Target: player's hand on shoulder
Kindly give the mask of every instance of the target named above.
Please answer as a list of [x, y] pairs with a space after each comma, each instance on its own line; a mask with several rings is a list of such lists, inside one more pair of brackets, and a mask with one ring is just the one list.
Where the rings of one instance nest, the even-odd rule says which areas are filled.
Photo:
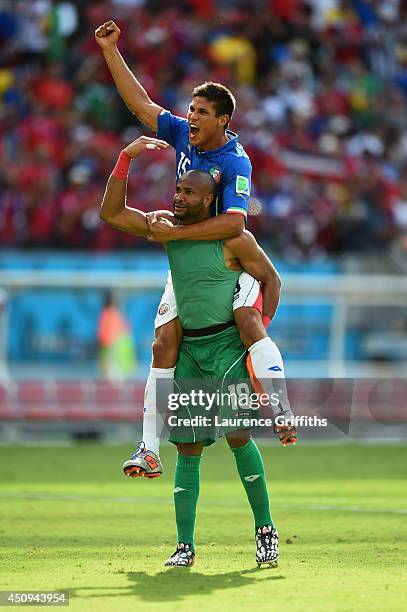
[[121, 32], [120, 30], [114, 21], [108, 21], [98, 27], [95, 31], [95, 38], [97, 43], [102, 49], [106, 49], [117, 44]]
[[150, 240], [163, 243], [168, 242], [174, 239], [174, 225], [169, 218], [162, 218], [162, 219], [154, 221], [148, 224], [151, 236]]
[[132, 159], [138, 155], [143, 151], [148, 150], [159, 150], [168, 148], [168, 143], [162, 140], [150, 137], [145, 136], [141, 136], [131, 143], [124, 148], [124, 150]]
[[175, 224], [175, 218], [173, 212], [163, 209], [164, 210], [159, 210], [146, 213], [146, 218], [149, 228], [151, 224], [165, 219], [167, 221], [172, 224]]

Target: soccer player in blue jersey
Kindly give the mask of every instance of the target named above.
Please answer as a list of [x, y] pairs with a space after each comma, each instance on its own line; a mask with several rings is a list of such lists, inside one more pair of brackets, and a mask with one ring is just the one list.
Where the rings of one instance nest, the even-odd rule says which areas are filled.
[[[217, 185], [216, 209], [211, 219], [187, 226], [174, 226], [164, 222], [154, 212], [149, 219], [149, 229], [154, 239], [163, 242], [178, 240], [225, 240], [239, 235], [244, 229], [250, 195], [251, 179], [251, 162], [234, 133], [227, 130], [235, 108], [235, 99], [226, 87], [217, 83], [205, 83], [195, 88], [186, 119], [176, 117], [152, 101], [145, 90], [129, 69], [116, 46], [121, 32], [112, 20], [96, 29], [95, 38], [102, 51], [118, 90], [128, 108], [161, 139], [166, 141], [176, 149], [177, 165], [177, 178], [190, 169], [209, 171]], [[173, 377], [183, 330], [178, 321], [174, 294], [170, 275], [156, 316], [152, 364], [146, 385], [143, 426], [143, 440], [132, 457], [131, 475], [153, 477], [161, 474], [162, 468], [158, 455], [159, 441], [156, 430], [156, 379]], [[283, 412], [290, 411], [284, 385], [278, 385], [277, 379], [284, 379], [284, 368], [280, 352], [264, 330], [270, 320], [262, 319], [261, 298], [255, 279], [246, 274], [239, 279], [235, 299], [235, 319], [242, 341], [248, 350], [248, 367], [255, 389], [261, 385], [265, 393], [275, 393], [277, 384], [281, 392]], [[295, 442], [295, 434], [289, 427], [277, 431], [282, 444]], [[130, 468], [128, 460], [124, 467]]]

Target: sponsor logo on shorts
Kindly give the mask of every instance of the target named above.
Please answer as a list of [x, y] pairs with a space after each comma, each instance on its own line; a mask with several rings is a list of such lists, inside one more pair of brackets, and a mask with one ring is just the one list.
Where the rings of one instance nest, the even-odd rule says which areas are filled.
[[163, 315], [167, 314], [170, 310], [170, 308], [169, 304], [165, 303], [161, 304], [158, 311], [158, 315]]
[[277, 365], [274, 366], [270, 367], [269, 366], [268, 370], [271, 371], [277, 372], [282, 371], [281, 367], [280, 367]]

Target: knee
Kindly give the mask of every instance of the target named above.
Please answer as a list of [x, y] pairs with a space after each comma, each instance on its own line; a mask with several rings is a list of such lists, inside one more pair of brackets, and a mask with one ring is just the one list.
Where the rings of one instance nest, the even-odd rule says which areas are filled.
[[153, 367], [167, 368], [174, 367], [177, 360], [181, 338], [181, 336], [175, 328], [173, 322], [167, 324], [162, 326], [156, 330], [156, 335], [152, 346], [153, 362]]
[[179, 454], [183, 456], [199, 456], [202, 454], [202, 450], [203, 446], [201, 443], [177, 443], [177, 449]]
[[231, 449], [235, 448], [239, 448], [245, 445], [250, 440], [251, 436], [249, 431], [245, 430], [240, 430], [231, 433], [226, 436], [227, 442]]
[[236, 324], [238, 328], [241, 340], [245, 347], [248, 348], [253, 344], [267, 336], [262, 320], [260, 312], [256, 308], [250, 307], [243, 307], [236, 309], [234, 313]]

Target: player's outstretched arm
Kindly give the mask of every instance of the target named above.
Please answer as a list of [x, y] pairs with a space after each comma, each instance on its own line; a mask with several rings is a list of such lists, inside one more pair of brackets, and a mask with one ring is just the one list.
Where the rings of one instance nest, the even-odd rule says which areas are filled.
[[226, 240], [240, 235], [244, 228], [244, 218], [241, 214], [223, 213], [201, 222], [189, 225], [180, 225], [171, 227], [167, 224], [157, 221], [155, 215], [148, 219], [151, 233], [154, 239], [159, 242], [165, 242], [177, 240]]
[[245, 271], [255, 278], [262, 284], [263, 302], [263, 316], [272, 321], [278, 306], [280, 297], [281, 281], [277, 271], [264, 251], [258, 244], [253, 235], [245, 229], [240, 236], [225, 242], [225, 246], [232, 251]]
[[100, 211], [100, 218], [116, 229], [120, 230], [133, 235], [147, 236], [150, 233], [144, 212], [128, 206], [126, 202], [127, 192], [127, 181], [129, 168], [132, 160], [143, 151], [148, 150], [167, 148], [168, 144], [164, 141], [153, 138], [142, 136], [128, 146], [121, 152], [117, 163], [112, 173], [109, 178], [103, 198]]
[[111, 74], [113, 78], [119, 93], [129, 110], [138, 117], [138, 119], [148, 126], [155, 132], [157, 131], [157, 118], [162, 108], [151, 100], [143, 87], [130, 70], [117, 47], [117, 43], [121, 32], [114, 21], [108, 21], [97, 28], [95, 32], [95, 38], [97, 43], [101, 49]]

